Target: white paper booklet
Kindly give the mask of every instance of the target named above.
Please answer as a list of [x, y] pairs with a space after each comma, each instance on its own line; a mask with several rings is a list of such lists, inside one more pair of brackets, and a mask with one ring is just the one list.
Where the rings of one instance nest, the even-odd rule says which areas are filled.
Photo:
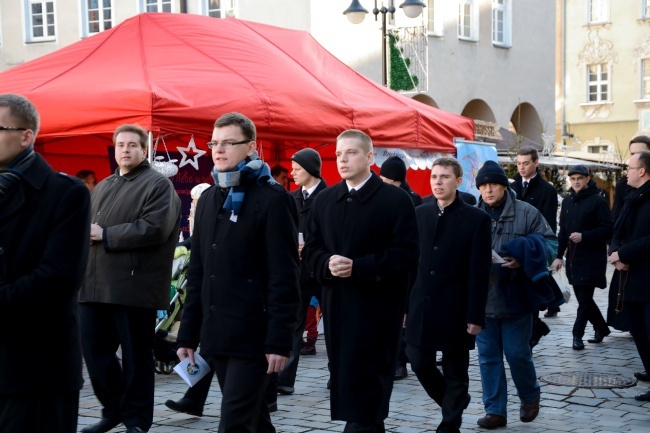
[[194, 354], [195, 365], [190, 364], [189, 358], [186, 358], [174, 367], [174, 371], [191, 387], [193, 386], [211, 370], [207, 362], [196, 352]]
[[505, 261], [493, 248], [492, 253], [492, 263], [498, 264], [502, 264], [506, 262]]

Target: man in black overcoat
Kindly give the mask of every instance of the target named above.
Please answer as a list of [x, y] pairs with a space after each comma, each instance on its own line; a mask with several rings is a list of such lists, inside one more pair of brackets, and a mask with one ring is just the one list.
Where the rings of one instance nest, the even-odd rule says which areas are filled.
[[[421, 248], [419, 266], [414, 286], [411, 290], [406, 330], [407, 354], [413, 369], [426, 392], [442, 408], [442, 420], [436, 432], [460, 432], [463, 411], [469, 403], [468, 386], [469, 351], [475, 347], [475, 336], [485, 325], [485, 311], [491, 264], [491, 220], [487, 213], [463, 202], [458, 195], [456, 189], [462, 182], [462, 167], [455, 158], [439, 158], [434, 162], [431, 172], [431, 187], [436, 201], [420, 206], [416, 211]], [[442, 354], [442, 374], [436, 366], [436, 354], [439, 350]]]
[[562, 202], [558, 240], [559, 243], [557, 257], [551, 266], [558, 272], [563, 264], [563, 257], [566, 252], [566, 275], [573, 288], [579, 305], [573, 329], [573, 350], [584, 350], [583, 338], [587, 322], [592, 323], [595, 331], [595, 337], [587, 341], [591, 343], [601, 343], [610, 332], [606, 322], [593, 298], [595, 287], [606, 288], [607, 244], [613, 233], [613, 219], [606, 201], [600, 194], [586, 167], [582, 165], [570, 167], [569, 176], [572, 187], [569, 194]]
[[[0, 99], [0, 315], [7, 326], [0, 341], [0, 431], [4, 433], [73, 433], [77, 431], [79, 392], [83, 385], [81, 345], [77, 296], [86, 266], [89, 245], [90, 201], [88, 188], [77, 178], [54, 172], [41, 156], [34, 152], [34, 142], [39, 129], [39, 115], [33, 104], [21, 95], [1, 94]], [[47, 366], [45, 374], [35, 365]]]
[[[628, 196], [616, 222], [608, 261], [616, 267], [617, 273], [612, 280], [612, 287], [617, 294], [616, 309], [626, 311], [630, 328], [645, 371], [634, 374], [641, 381], [649, 381], [650, 365], [650, 290], [648, 284], [650, 280], [650, 212], [650, 151], [641, 151], [631, 157], [628, 163], [628, 184], [635, 189]], [[639, 401], [650, 401], [650, 390], [635, 397]]]
[[330, 363], [331, 381], [331, 418], [347, 421], [344, 432], [384, 432], [384, 420], [388, 415], [392, 389], [398, 339], [403, 321], [409, 273], [416, 268], [419, 251], [415, 210], [407, 192], [383, 182], [370, 168], [373, 161], [372, 140], [360, 130], [346, 130], [338, 136], [336, 150], [337, 166], [342, 181], [320, 193], [313, 204], [308, 220], [302, 258], [311, 272], [322, 283], [325, 338]]
[[194, 363], [194, 354], [200, 344], [200, 353], [216, 373], [222, 394], [219, 433], [275, 433], [264, 396], [271, 375], [283, 369], [291, 351], [299, 299], [298, 276], [298, 240], [296, 206], [288, 192], [271, 178], [270, 168], [258, 158], [256, 150], [256, 130], [252, 120], [239, 113], [226, 113], [215, 122], [212, 138], [208, 145], [212, 152], [214, 186], [204, 191], [198, 202], [192, 239], [186, 301], [178, 337], [178, 357]]

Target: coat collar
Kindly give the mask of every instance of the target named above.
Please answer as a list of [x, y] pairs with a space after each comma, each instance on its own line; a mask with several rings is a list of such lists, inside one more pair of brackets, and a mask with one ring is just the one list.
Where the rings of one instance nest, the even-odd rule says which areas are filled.
[[119, 178], [121, 177], [125, 179], [130, 181], [134, 179], [147, 170], [151, 168], [150, 163], [145, 159], [142, 163], [127, 173], [123, 175], [120, 174], [120, 170], [119, 165], [116, 169], [114, 175]]
[[[52, 169], [40, 155], [36, 153], [32, 164], [24, 171], [23, 175], [22, 182], [30, 185], [33, 189], [38, 190], [42, 189], [48, 176], [52, 173]], [[19, 186], [4, 199], [0, 209], [0, 222], [12, 215], [22, 208], [27, 198], [24, 187]]]
[[[373, 171], [371, 171], [371, 177], [362, 188], [357, 191], [357, 196], [362, 203], [370, 199], [370, 198], [384, 183], [377, 174]], [[343, 180], [334, 186], [336, 193], [336, 201], [339, 201], [345, 197], [349, 196], [349, 190], [345, 180]]]

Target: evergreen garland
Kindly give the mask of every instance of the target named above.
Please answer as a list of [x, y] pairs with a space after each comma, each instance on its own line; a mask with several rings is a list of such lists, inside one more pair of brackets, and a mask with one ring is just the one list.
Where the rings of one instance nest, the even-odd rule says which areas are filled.
[[414, 84], [418, 86], [418, 77], [412, 74], [411, 76], [407, 66], [410, 66], [410, 59], [402, 59], [400, 50], [397, 46], [398, 38], [396, 35], [389, 34], [390, 66], [390, 75], [389, 88], [396, 91], [406, 91], [414, 89]]

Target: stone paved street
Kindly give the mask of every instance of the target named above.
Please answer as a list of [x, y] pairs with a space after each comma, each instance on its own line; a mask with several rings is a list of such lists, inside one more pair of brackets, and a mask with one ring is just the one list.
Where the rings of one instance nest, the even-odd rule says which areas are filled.
[[[648, 389], [650, 385], [642, 382], [630, 388], [594, 389], [550, 385], [541, 381], [542, 393], [540, 414], [536, 421], [528, 424], [520, 423], [518, 413], [519, 403], [514, 386], [509, 379], [508, 431], [531, 432], [614, 433], [629, 432], [646, 433], [650, 431], [650, 402], [637, 402], [632, 396]], [[544, 319], [551, 328], [551, 333], [533, 350], [538, 377], [564, 372], [587, 372], [616, 374], [633, 378], [633, 372], [643, 370], [630, 334], [615, 331], [600, 345], [586, 343], [586, 339], [594, 334], [589, 325], [585, 338], [586, 349], [582, 351], [571, 350], [572, 337], [571, 332], [577, 304], [573, 296], [555, 319]], [[278, 397], [279, 410], [271, 415], [277, 432], [341, 432], [344, 423], [330, 421], [328, 390], [326, 386], [328, 375], [324, 339], [320, 337], [317, 346], [318, 354], [301, 358], [295, 395]], [[163, 404], [168, 399], [180, 399], [186, 389], [185, 383], [174, 373], [169, 375], [156, 374], [156, 383], [154, 425], [150, 431], [162, 433], [185, 433], [216, 432], [219, 420], [220, 392], [215, 378], [203, 418], [199, 418], [170, 411]], [[426, 395], [413, 374], [409, 373], [408, 378], [396, 382], [392, 397], [390, 414], [386, 422], [387, 431], [397, 433], [433, 432], [441, 419], [439, 407]], [[462, 432], [486, 432], [475, 424], [484, 414], [481, 398], [481, 384], [475, 351], [471, 351], [470, 392], [472, 400], [464, 415]], [[96, 423], [101, 416], [100, 407], [87, 378], [81, 394], [79, 428]], [[607, 307], [607, 290], [597, 290], [596, 300], [604, 315]], [[124, 431], [125, 427], [121, 426], [112, 431]]]

